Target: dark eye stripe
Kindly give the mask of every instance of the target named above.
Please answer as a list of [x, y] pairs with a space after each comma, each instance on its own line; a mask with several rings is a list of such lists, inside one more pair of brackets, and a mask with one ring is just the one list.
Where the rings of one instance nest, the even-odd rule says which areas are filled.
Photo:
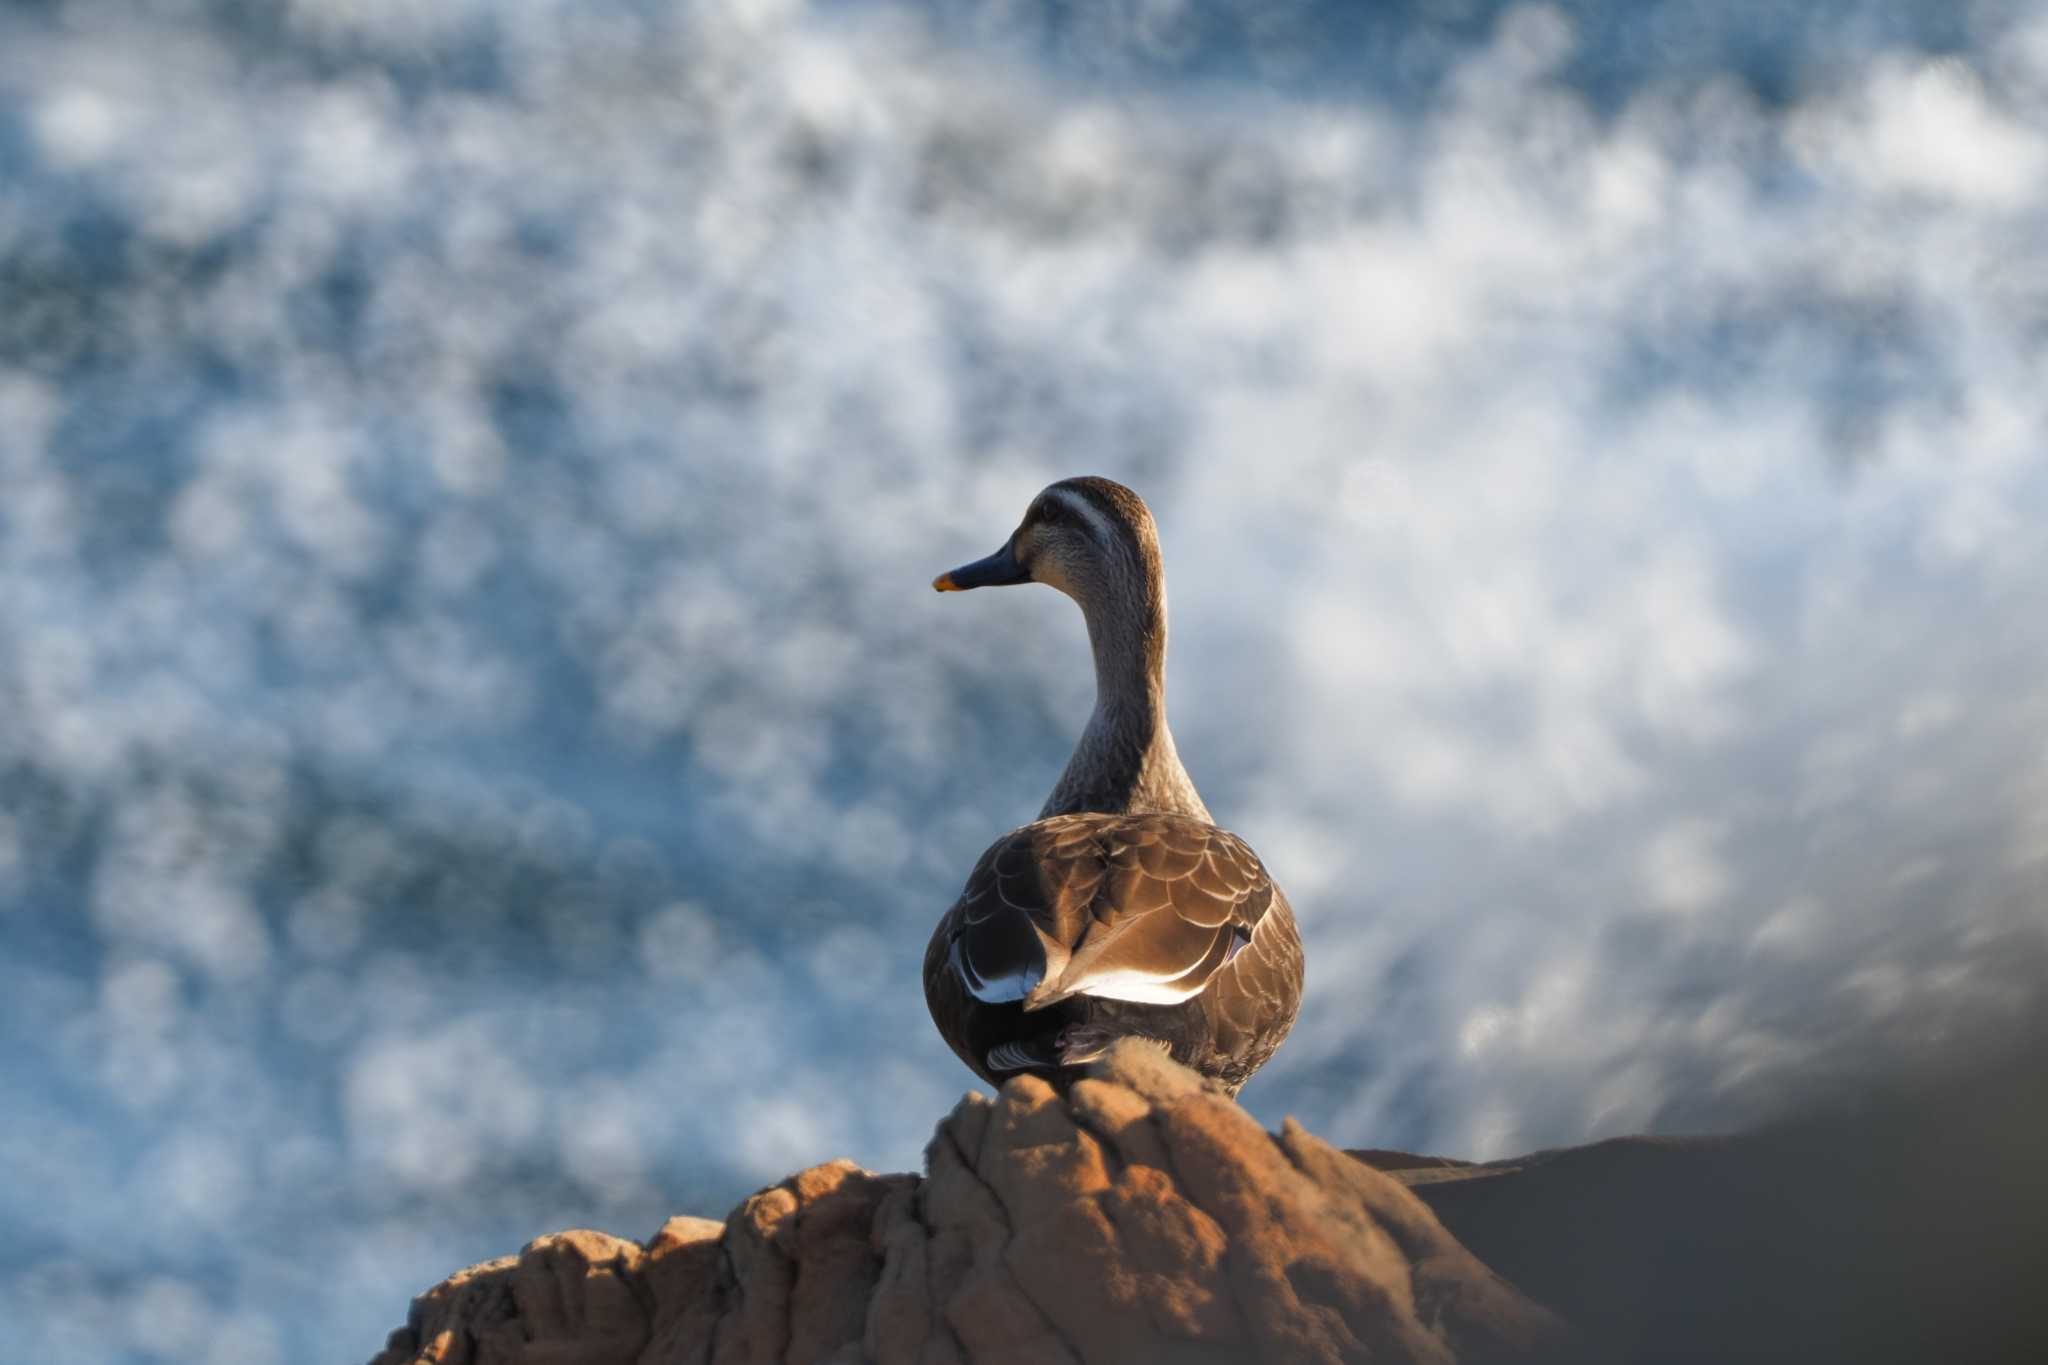
[[1056, 500], [1047, 499], [1033, 505], [1028, 511], [1022, 525], [1027, 528], [1042, 524], [1064, 523], [1070, 520], [1067, 509]]

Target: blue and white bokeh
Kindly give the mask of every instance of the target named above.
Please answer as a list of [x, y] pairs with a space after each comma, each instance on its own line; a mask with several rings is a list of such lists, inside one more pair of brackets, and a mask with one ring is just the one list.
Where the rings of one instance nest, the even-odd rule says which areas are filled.
[[1180, 749], [1212, 808], [1265, 855], [1303, 917], [1311, 995], [1295, 1036], [1243, 1098], [1342, 1142], [1489, 1157], [1627, 1132], [1728, 1130], [1996, 1038], [2041, 1008], [2048, 822], [2048, 18], [2033, 5], [1582, 3], [644, 4], [66, 0], [0, 14], [0, 1185], [0, 1310], [25, 1361], [367, 1358], [421, 1287], [567, 1225], [637, 1236], [830, 1156], [913, 1170], [933, 1123], [972, 1081], [930, 1029], [916, 979], [924, 939], [986, 841], [1035, 812], [1089, 707], [1080, 618], [1050, 591], [933, 595], [932, 574], [995, 547], [1042, 483], [1091, 471], [1138, 487], [1161, 521], [1173, 595], [1170, 700]]

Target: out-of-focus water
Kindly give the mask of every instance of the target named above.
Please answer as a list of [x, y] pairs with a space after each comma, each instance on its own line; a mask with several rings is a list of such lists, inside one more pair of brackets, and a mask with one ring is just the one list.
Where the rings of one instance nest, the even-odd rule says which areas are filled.
[[2048, 845], [2048, 541], [2048, 23], [2024, 6], [1407, 5], [981, 5], [69, 4], [0, 16], [0, 1167], [0, 1305], [27, 1360], [366, 1358], [420, 1287], [566, 1225], [640, 1235], [830, 1156], [903, 1170], [969, 1078], [930, 1029], [916, 979], [924, 939], [986, 841], [1035, 812], [1089, 706], [1085, 643], [1072, 606], [1042, 589], [934, 596], [932, 573], [995, 547], [1043, 482], [1094, 471], [1137, 486], [1160, 518], [1173, 588], [1172, 703], [1179, 746], [1213, 809], [1261, 850], [1304, 917], [1312, 992], [1297, 1034], [1243, 1098], [1345, 1142], [1491, 1156], [1629, 1131], [1730, 1128], [1995, 1035], [2039, 1008]]

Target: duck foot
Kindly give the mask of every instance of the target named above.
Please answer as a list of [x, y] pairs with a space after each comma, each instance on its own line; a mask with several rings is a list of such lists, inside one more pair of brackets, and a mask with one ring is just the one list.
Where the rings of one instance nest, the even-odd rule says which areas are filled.
[[990, 1071], [1000, 1072], [1077, 1067], [1101, 1058], [1119, 1038], [1129, 1038], [1171, 1057], [1171, 1045], [1162, 1039], [1119, 1032], [1098, 1026], [1068, 1025], [1055, 1034], [997, 1044], [986, 1052], [985, 1062]]
[[1076, 1066], [1099, 1059], [1116, 1040], [1127, 1037], [1138, 1043], [1157, 1048], [1163, 1054], [1171, 1056], [1170, 1044], [1164, 1040], [1143, 1035], [1129, 1034], [1090, 1025], [1071, 1025], [1061, 1031], [1055, 1040], [1061, 1066]]

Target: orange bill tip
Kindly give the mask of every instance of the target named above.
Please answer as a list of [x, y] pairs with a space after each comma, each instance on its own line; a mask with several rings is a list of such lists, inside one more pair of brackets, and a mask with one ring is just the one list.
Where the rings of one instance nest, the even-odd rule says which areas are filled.
[[950, 572], [940, 575], [933, 580], [932, 586], [936, 591], [943, 592], [962, 591], [960, 587], [954, 580]]

